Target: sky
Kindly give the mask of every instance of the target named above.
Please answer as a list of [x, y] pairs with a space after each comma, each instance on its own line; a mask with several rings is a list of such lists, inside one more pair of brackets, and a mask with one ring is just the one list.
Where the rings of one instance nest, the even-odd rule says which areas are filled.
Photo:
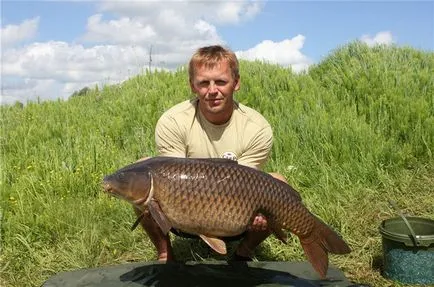
[[87, 86], [92, 87], [120, 83], [151, 68], [175, 70], [188, 62], [195, 50], [201, 46], [219, 44], [226, 46], [235, 52], [240, 59], [265, 61], [278, 64], [298, 72], [307, 70], [310, 66], [319, 63], [336, 49], [346, 44], [359, 40], [371, 46], [378, 45], [409, 46], [434, 53], [434, 1], [295, 1], [228, 0], [224, 1], [151, 0], [39, 1], [1, 0], [1, 104], [42, 100], [66, 99], [75, 91]]

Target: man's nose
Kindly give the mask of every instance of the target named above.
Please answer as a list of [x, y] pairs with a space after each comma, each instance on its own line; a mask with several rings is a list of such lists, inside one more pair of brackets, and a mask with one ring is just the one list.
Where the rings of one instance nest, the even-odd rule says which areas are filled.
[[214, 81], [211, 81], [209, 85], [209, 93], [212, 93], [213, 94], [218, 92], [217, 86]]

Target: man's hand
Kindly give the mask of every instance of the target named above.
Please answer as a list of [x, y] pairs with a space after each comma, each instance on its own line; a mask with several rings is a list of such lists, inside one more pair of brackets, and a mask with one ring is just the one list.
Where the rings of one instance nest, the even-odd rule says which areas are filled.
[[[260, 232], [261, 231], [265, 231], [269, 230], [269, 229], [266, 217], [263, 214], [259, 213], [255, 216], [255, 217], [251, 225], [249, 225], [247, 229], [250, 231]], [[286, 178], [282, 175], [278, 173], [269, 173], [270, 175], [279, 180], [285, 183], [287, 183], [287, 182]]]
[[252, 223], [248, 228], [248, 230], [253, 231], [258, 231], [256, 232], [262, 231], [266, 231], [268, 228], [267, 220], [264, 215], [263, 215], [260, 213], [258, 213], [255, 217]]

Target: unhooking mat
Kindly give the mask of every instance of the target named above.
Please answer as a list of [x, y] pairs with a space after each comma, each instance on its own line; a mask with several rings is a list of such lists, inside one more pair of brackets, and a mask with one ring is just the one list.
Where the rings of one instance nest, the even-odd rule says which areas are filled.
[[350, 282], [344, 276], [343, 272], [330, 265], [327, 275], [327, 279], [322, 280], [308, 262], [242, 262], [228, 263], [224, 261], [172, 263], [165, 264], [154, 261], [152, 262], [141, 262], [89, 269], [84, 269], [68, 272], [62, 272], [52, 277], [44, 283], [42, 287], [66, 287], [91, 286], [106, 287], [123, 286], [192, 287], [237, 286], [242, 287], [261, 286], [265, 287], [280, 286], [351, 286]]

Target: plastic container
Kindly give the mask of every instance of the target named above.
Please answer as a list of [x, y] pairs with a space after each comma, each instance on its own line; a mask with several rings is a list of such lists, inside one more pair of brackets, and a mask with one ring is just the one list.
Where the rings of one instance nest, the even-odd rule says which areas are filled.
[[383, 256], [384, 263], [383, 276], [390, 279], [404, 283], [415, 284], [434, 284], [434, 220], [416, 217], [406, 217], [402, 216], [385, 220], [380, 224], [379, 231], [382, 236]]

